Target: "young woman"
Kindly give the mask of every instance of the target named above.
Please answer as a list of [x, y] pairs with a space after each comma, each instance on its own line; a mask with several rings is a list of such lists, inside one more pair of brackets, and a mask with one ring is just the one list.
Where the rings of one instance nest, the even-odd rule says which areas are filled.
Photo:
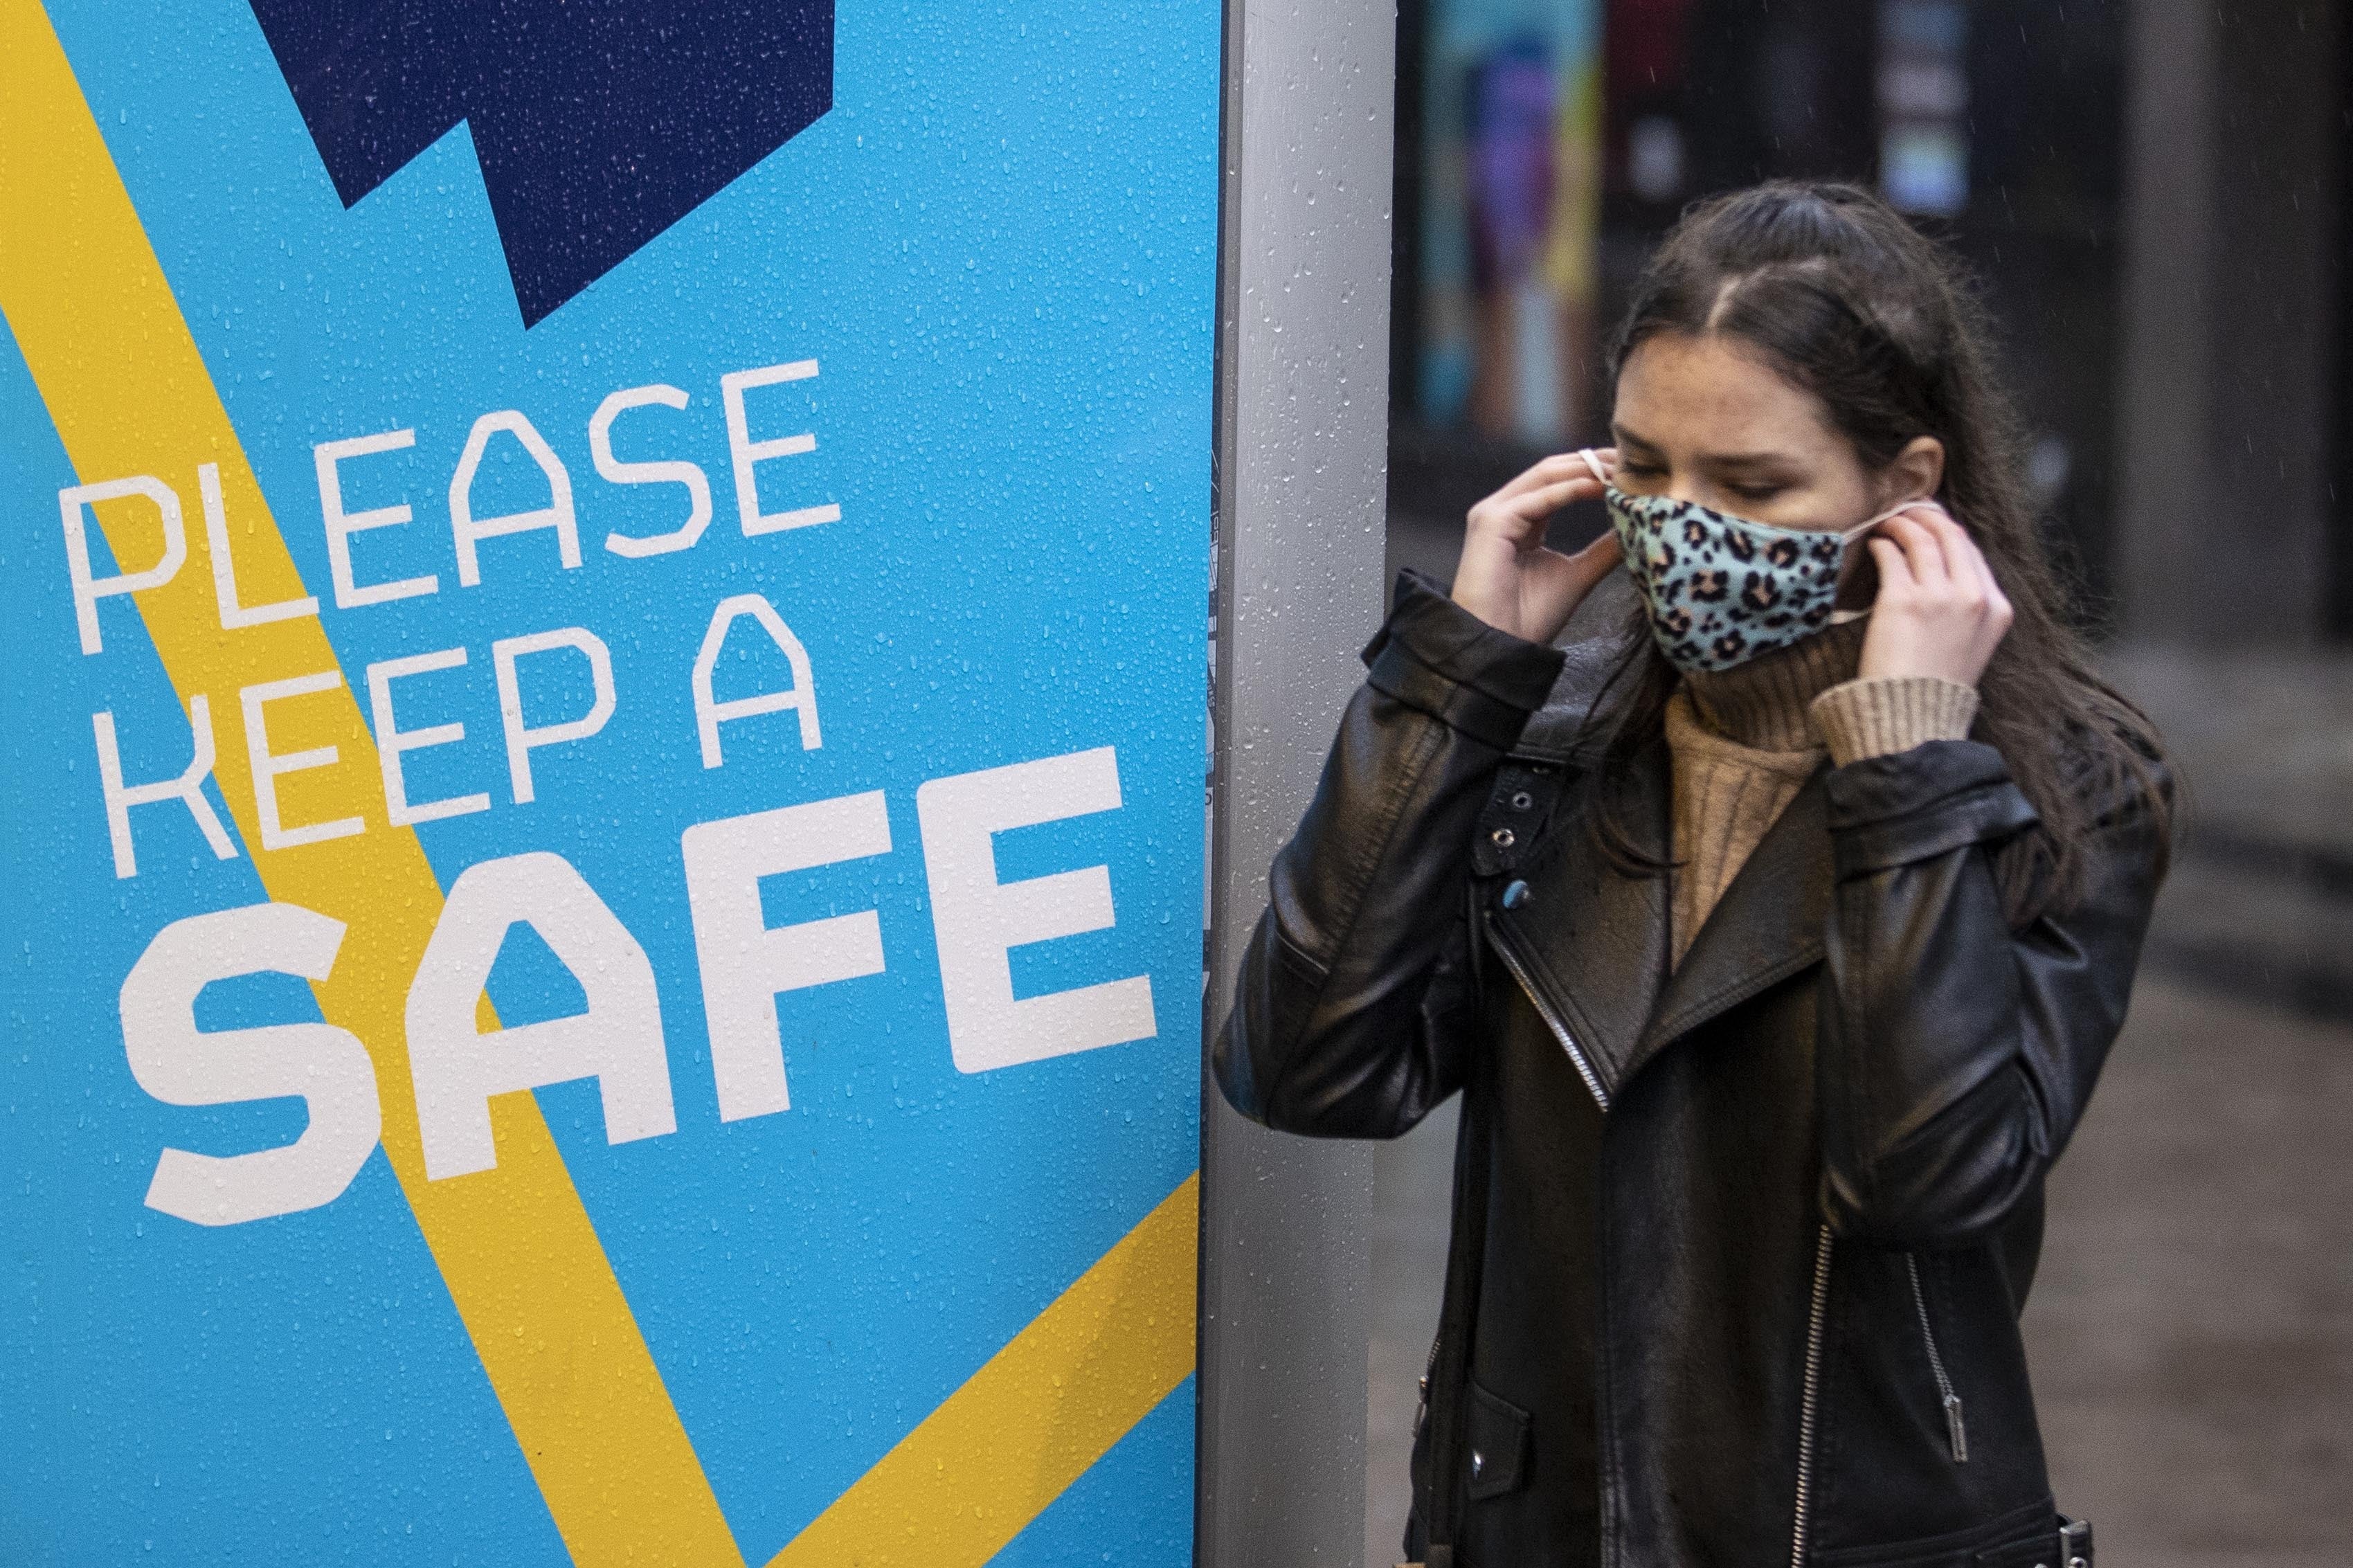
[[[1651, 260], [1615, 348], [1614, 449], [1547, 458], [1472, 510], [1452, 595], [1406, 578], [1301, 827], [1281, 856], [1214, 1063], [1228, 1100], [1272, 1128], [1321, 1136], [1393, 1137], [1462, 1089], [1451, 1259], [1417, 1447], [1409, 1557], [1460, 1567], [1747, 1568], [1778, 1562], [1919, 1568], [2068, 1568], [2091, 1544], [2058, 1513], [2047, 1479], [2018, 1323], [2042, 1240], [2042, 1180], [2079, 1120], [2122, 1017], [2168, 843], [2170, 784], [2149, 722], [2098, 679], [2069, 627], [2021, 484], [2018, 434], [1989, 368], [1985, 327], [1951, 260], [1870, 195], [1849, 186], [1771, 184], [1695, 208]], [[1554, 648], [1577, 603], [1621, 562], [1637, 591], [1637, 618], [1617, 636]], [[1548, 514], [1599, 495], [1614, 529], [1574, 556], [1543, 546]]]

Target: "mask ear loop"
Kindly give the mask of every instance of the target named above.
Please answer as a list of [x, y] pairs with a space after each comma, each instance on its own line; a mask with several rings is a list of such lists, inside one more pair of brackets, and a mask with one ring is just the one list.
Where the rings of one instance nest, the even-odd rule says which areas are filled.
[[1596, 479], [1607, 488], [1611, 482], [1600, 461], [1595, 449], [1588, 447], [1579, 449], [1576, 454], [1587, 466]]
[[1850, 542], [1916, 506], [1936, 504], [1925, 498], [1916, 498], [1892, 508], [1845, 531], [1841, 535], [1842, 542]]
[[[1840, 536], [1842, 547], [1866, 534], [1884, 522], [1918, 505], [1928, 504], [1922, 499], [1915, 498], [1883, 512], [1851, 529], [1843, 531]], [[1869, 607], [1859, 609], [1834, 609], [1827, 619], [1830, 626], [1839, 626], [1867, 617], [1871, 612]]]

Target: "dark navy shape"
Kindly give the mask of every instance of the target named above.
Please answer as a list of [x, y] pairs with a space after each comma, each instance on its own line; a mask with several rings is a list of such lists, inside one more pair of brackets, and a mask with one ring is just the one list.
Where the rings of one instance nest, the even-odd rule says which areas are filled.
[[343, 205], [354, 204], [463, 120], [469, 122], [524, 325], [537, 323], [832, 107], [833, 0], [252, 0], [253, 8]]

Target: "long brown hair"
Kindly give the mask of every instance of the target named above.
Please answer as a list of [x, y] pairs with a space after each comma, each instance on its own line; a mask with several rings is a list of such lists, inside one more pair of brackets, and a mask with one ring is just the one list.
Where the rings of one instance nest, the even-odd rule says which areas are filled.
[[[1818, 398], [1869, 470], [1883, 469], [1915, 437], [1932, 436], [1945, 446], [1945, 473], [1936, 498], [1977, 542], [2014, 608], [2014, 621], [1978, 681], [1981, 703], [1971, 734], [1999, 749], [2042, 822], [1996, 852], [1995, 873], [2010, 921], [2021, 926], [2042, 910], [2071, 906], [2083, 889], [2083, 847], [2099, 803], [2140, 798], [2169, 842], [2171, 806], [2154, 769], [2164, 750], [2152, 721], [2097, 675], [2038, 530], [2023, 478], [2021, 427], [1994, 368], [1989, 322], [1963, 264], [1868, 192], [1850, 184], [1777, 181], [1716, 197], [1688, 210], [1647, 264], [1609, 353], [1613, 383], [1635, 348], [1659, 333], [1737, 336], [1789, 382]], [[1606, 847], [1622, 862], [1635, 855], [1620, 818], [1625, 764], [1659, 735], [1676, 677], [1637, 610], [1606, 714], [1614, 726], [1602, 763], [1602, 808], [1591, 818]]]

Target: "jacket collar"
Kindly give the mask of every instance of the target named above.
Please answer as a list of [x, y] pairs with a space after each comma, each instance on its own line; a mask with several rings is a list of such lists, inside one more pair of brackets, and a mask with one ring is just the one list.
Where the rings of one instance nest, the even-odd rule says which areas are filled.
[[[1668, 974], [1669, 886], [1664, 873], [1630, 872], [1612, 864], [1580, 822], [1563, 823], [1542, 868], [1530, 868], [1538, 895], [1524, 908], [1497, 916], [1521, 963], [1563, 1019], [1610, 1098], [1673, 1040], [1821, 959], [1832, 876], [1827, 822], [1826, 765], [1811, 776], [1760, 841], [1696, 935], [1680, 966]], [[1671, 759], [1662, 740], [1645, 748], [1628, 765], [1623, 826], [1642, 860], [1662, 863], [1671, 848]]]
[[[1610, 861], [1581, 818], [1570, 817], [1550, 837], [1544, 864], [1528, 868], [1535, 896], [1522, 908], [1500, 913], [1497, 921], [1531, 983], [1543, 988], [1541, 1001], [1557, 1012], [1609, 1096], [1625, 1079], [1666, 980], [1669, 887], [1662, 874], [1626, 870]], [[1667, 751], [1662, 739], [1641, 751], [1629, 764], [1622, 825], [1643, 862], [1663, 861], [1670, 836]]]
[[1683, 962], [1667, 983], [1625, 1068], [1629, 1077], [1666, 1045], [1757, 994], [1822, 960], [1833, 873], [1827, 823], [1827, 763], [1814, 772], [1753, 850], [1691, 942]]

